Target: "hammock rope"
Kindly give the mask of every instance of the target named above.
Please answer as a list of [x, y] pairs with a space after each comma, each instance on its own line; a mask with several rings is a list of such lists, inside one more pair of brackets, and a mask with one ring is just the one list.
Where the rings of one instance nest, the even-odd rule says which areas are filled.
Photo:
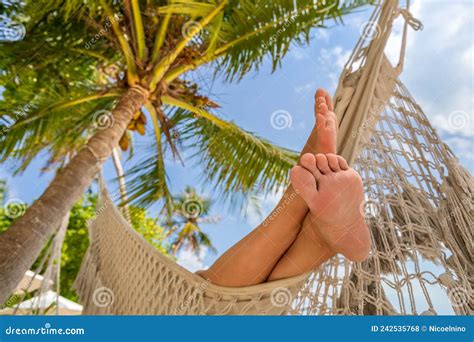
[[[449, 148], [440, 139], [422, 110], [399, 79], [403, 66], [408, 25], [416, 30], [422, 27], [421, 22], [413, 18], [408, 9], [398, 9], [398, 0], [387, 0], [375, 10], [369, 22], [376, 23], [377, 33], [373, 39], [361, 37], [343, 70], [335, 97], [335, 111], [339, 119], [338, 150], [363, 177], [366, 199], [362, 206], [372, 233], [373, 249], [368, 259], [360, 263], [353, 263], [337, 255], [311, 273], [292, 278], [241, 288], [228, 288], [214, 285], [181, 267], [154, 249], [123, 218], [102, 184], [96, 219], [90, 226], [90, 244], [75, 285], [86, 314], [220, 314], [332, 314], [417, 314], [432, 315], [449, 306], [456, 314], [473, 314], [472, 290], [474, 286], [473, 273], [473, 178], [458, 162]], [[384, 52], [395, 19], [401, 16], [405, 21], [398, 64], [392, 66]]]

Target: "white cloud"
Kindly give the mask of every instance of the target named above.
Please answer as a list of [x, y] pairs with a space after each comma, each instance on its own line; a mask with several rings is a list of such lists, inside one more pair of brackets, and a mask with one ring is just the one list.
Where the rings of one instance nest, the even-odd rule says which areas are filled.
[[[441, 131], [460, 136], [463, 136], [467, 138], [472, 138], [474, 130], [474, 113], [461, 110], [455, 110], [449, 113], [442, 113], [436, 114], [432, 116], [431, 122], [435, 127]], [[436, 113], [436, 109], [433, 111]]]
[[308, 58], [308, 54], [303, 48], [299, 46], [294, 44], [291, 48], [289, 52], [289, 56], [290, 56], [296, 60], [303, 60]]
[[323, 63], [327, 64], [331, 64], [335, 66], [340, 69], [344, 66], [349, 57], [352, 51], [343, 49], [341, 46], [337, 45], [329, 49], [323, 48], [322, 48], [320, 52], [320, 58]]
[[181, 251], [178, 255], [177, 263], [191, 272], [195, 272], [199, 270], [207, 269], [203, 262], [204, 259], [207, 254], [208, 250], [207, 248], [201, 248], [201, 249], [198, 255], [189, 250], [185, 250]]
[[330, 37], [330, 34], [328, 29], [317, 29], [316, 32], [316, 38], [325, 42], [328, 42]]
[[336, 88], [338, 83], [339, 76], [352, 51], [345, 49], [337, 45], [328, 49], [322, 48], [320, 52], [319, 62], [321, 65], [321, 70], [328, 71], [325, 73], [328, 78], [331, 85], [332, 90]]
[[311, 81], [313, 82], [309, 82], [300, 86], [295, 87], [294, 90], [295, 92], [299, 94], [303, 94], [309, 91], [314, 91], [315, 88], [317, 84], [315, 81]]

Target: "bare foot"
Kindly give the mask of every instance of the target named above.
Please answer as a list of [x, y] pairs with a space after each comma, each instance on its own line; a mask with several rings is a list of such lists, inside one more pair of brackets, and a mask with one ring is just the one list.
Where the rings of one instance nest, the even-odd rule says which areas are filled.
[[316, 117], [316, 139], [315, 143], [316, 151], [323, 154], [330, 153], [336, 154], [337, 132], [337, 118], [333, 110], [333, 106], [331, 98], [328, 92], [323, 89], [317, 89], [315, 96], [315, 102], [314, 109]]
[[313, 216], [314, 223], [313, 227], [317, 230], [319, 234], [333, 252], [342, 254], [353, 261], [362, 261], [367, 257], [371, 247], [371, 238], [364, 218], [359, 208], [364, 199], [362, 180], [356, 171], [349, 167], [345, 159], [334, 154], [319, 154], [315, 155], [308, 153], [301, 157], [300, 164], [291, 170], [291, 181], [294, 188], [306, 202]]

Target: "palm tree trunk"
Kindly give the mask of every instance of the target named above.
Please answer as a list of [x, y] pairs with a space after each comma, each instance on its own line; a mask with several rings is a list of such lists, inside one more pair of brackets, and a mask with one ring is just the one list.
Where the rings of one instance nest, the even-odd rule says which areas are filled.
[[148, 97], [148, 90], [135, 86], [128, 89], [112, 112], [113, 119], [110, 127], [99, 131], [89, 139], [88, 144], [71, 160], [67, 166], [58, 173], [46, 190], [10, 228], [0, 236], [0, 303], [4, 302], [13, 291], [24, 275], [34, 262], [48, 238], [59, 228], [63, 219], [91, 183], [102, 165], [111, 154], [113, 149], [118, 143], [134, 114], [144, 103]]
[[118, 149], [114, 148], [112, 152], [112, 156], [114, 167], [115, 167], [118, 179], [120, 195], [121, 195], [121, 201], [124, 203], [121, 205], [122, 213], [129, 223], [131, 223], [131, 218], [128, 204], [127, 203], [128, 198], [126, 188], [125, 177], [120, 157]]

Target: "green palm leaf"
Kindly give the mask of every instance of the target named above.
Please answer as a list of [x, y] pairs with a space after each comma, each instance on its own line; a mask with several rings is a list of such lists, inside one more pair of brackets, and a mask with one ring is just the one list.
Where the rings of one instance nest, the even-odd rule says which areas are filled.
[[204, 64], [215, 61], [215, 71], [224, 73], [228, 80], [239, 79], [252, 70], [257, 70], [265, 58], [270, 57], [274, 71], [288, 51], [292, 43], [301, 44], [310, 40], [310, 32], [314, 27], [325, 28], [328, 20], [336, 20], [362, 6], [373, 1], [369, 0], [327, 1], [304, 0], [295, 2], [284, 0], [271, 1], [267, 0], [252, 1], [248, 0], [230, 2], [224, 13], [224, 19], [220, 26], [210, 26], [203, 30], [209, 32], [208, 36], [220, 41], [217, 47], [204, 53], [191, 64], [180, 66], [169, 72], [165, 79], [169, 81], [183, 73]]
[[[297, 162], [298, 154], [290, 150], [276, 146], [267, 140], [259, 137], [252, 133], [243, 130], [233, 123], [221, 119], [209, 112], [197, 108], [192, 112], [187, 110], [177, 111], [173, 121], [179, 122], [180, 138], [186, 142], [189, 147], [195, 149], [194, 157], [202, 164], [206, 182], [211, 182], [221, 189], [223, 194], [228, 197], [256, 189], [260, 190], [275, 191], [288, 182], [288, 171]], [[205, 111], [206, 116], [202, 115]]]

